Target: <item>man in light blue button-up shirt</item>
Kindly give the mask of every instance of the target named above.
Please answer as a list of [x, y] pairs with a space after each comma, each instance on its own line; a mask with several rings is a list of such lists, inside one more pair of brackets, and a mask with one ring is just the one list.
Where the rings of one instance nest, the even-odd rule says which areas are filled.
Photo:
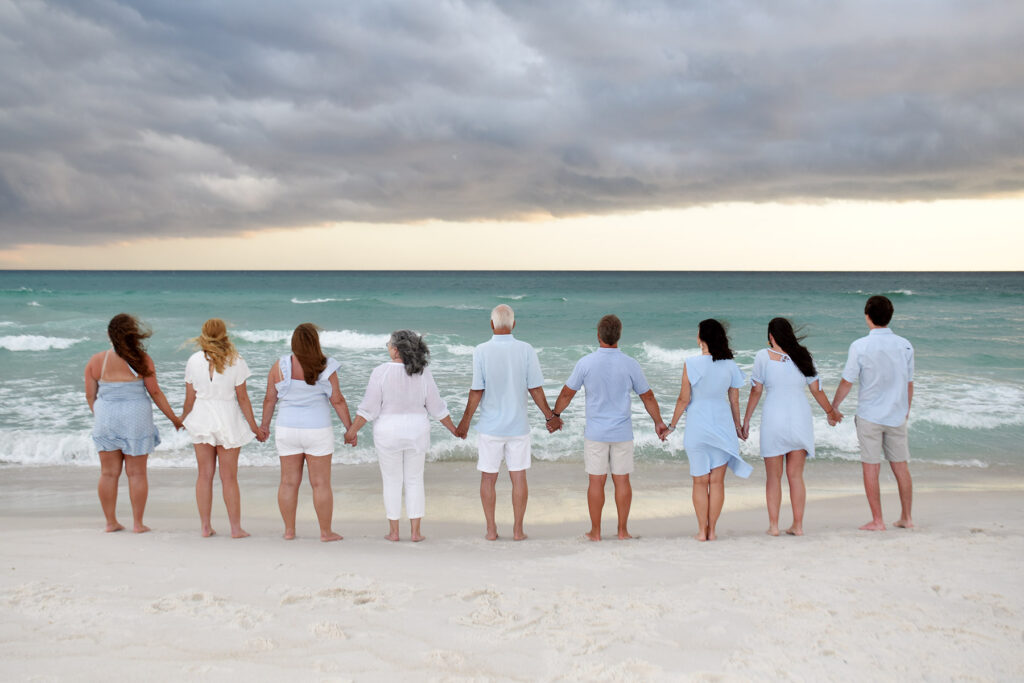
[[543, 390], [543, 378], [536, 352], [532, 346], [513, 337], [512, 332], [515, 325], [514, 312], [510, 306], [502, 304], [494, 308], [491, 315], [492, 339], [475, 347], [473, 355], [473, 379], [465, 410], [456, 433], [465, 439], [474, 413], [479, 406], [480, 414], [476, 427], [478, 434], [478, 469], [481, 473], [480, 494], [486, 522], [486, 539], [494, 540], [498, 538], [495, 520], [496, 493], [495, 486], [501, 463], [504, 459], [512, 484], [512, 497], [514, 516], [513, 539], [524, 540], [523, 523], [528, 495], [526, 472], [531, 463], [530, 442], [530, 427], [527, 415], [526, 395], [530, 396], [544, 415], [549, 433], [561, 428], [561, 421], [552, 413]]
[[864, 484], [873, 520], [859, 528], [863, 530], [879, 531], [885, 530], [880, 501], [879, 476], [882, 456], [888, 461], [897, 481], [902, 510], [900, 519], [893, 524], [898, 527], [911, 528], [912, 481], [908, 466], [909, 454], [907, 435], [907, 421], [913, 394], [914, 350], [910, 342], [887, 329], [894, 310], [891, 300], [883, 296], [871, 296], [864, 307], [865, 319], [870, 329], [868, 335], [853, 342], [849, 349], [848, 359], [832, 404], [836, 411], [855, 383], [859, 383], [858, 405], [855, 421], [862, 462]]

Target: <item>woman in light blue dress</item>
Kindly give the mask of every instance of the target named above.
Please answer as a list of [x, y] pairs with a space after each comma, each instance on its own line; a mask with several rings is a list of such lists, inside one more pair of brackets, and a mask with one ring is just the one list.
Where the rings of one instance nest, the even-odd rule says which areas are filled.
[[745, 382], [743, 374], [735, 363], [724, 326], [718, 320], [708, 319], [699, 323], [698, 340], [702, 354], [685, 359], [680, 392], [670, 426], [673, 430], [683, 414], [687, 412], [684, 442], [693, 481], [692, 497], [699, 529], [696, 539], [702, 541], [716, 540], [716, 525], [724, 503], [724, 482], [726, 466], [743, 479], [749, 477], [753, 468], [740, 457], [738, 440], [742, 434], [739, 413], [739, 389]]
[[766, 499], [770, 525], [767, 534], [779, 536], [779, 518], [781, 502], [781, 480], [784, 464], [789, 484], [793, 523], [786, 533], [792, 535], [803, 535], [803, 520], [806, 496], [803, 474], [805, 459], [814, 457], [814, 432], [811, 411], [805, 393], [806, 386], [830, 419], [837, 417], [820, 386], [811, 354], [800, 342], [789, 320], [778, 317], [771, 320], [768, 327], [769, 348], [760, 350], [755, 357], [751, 388], [742, 429], [744, 440], [749, 434], [750, 419], [763, 393], [767, 389], [760, 427], [760, 451], [766, 467]]
[[148, 495], [147, 456], [161, 441], [153, 421], [152, 402], [180, 430], [181, 424], [158, 385], [153, 363], [141, 342], [152, 333], [140, 329], [140, 323], [132, 316], [123, 313], [113, 317], [108, 326], [108, 336], [114, 348], [94, 355], [87, 364], [84, 375], [86, 400], [95, 417], [92, 437], [99, 452], [101, 473], [97, 490], [106, 520], [106, 531], [113, 532], [124, 528], [117, 520], [115, 514], [119, 478], [123, 467], [127, 474], [133, 518], [133, 529], [137, 534], [150, 530], [142, 521]]

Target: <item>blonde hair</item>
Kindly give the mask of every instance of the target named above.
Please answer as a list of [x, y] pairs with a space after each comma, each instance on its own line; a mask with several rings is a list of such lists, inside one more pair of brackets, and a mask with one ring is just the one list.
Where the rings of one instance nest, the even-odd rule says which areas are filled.
[[228, 335], [225, 322], [218, 318], [211, 318], [204, 323], [199, 336], [191, 340], [203, 351], [206, 358], [218, 373], [223, 373], [226, 367], [232, 365], [239, 355]]

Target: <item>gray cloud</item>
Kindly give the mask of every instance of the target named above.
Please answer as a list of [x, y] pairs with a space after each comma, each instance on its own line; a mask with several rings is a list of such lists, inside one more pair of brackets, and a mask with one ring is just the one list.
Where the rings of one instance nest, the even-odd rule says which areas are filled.
[[1024, 4], [1017, 2], [635, 2], [201, 2], [79, 0], [44, 2], [0, 1], [0, 247], [27, 242], [82, 243], [142, 235], [209, 234], [347, 220], [376, 222], [559, 215], [682, 206], [721, 201], [815, 200], [824, 198], [937, 199], [1024, 190], [1024, 65], [1018, 53], [1024, 30]]

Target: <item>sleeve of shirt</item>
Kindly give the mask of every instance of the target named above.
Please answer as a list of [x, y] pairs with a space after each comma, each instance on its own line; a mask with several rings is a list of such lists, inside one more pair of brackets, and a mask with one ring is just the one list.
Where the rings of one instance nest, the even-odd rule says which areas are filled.
[[582, 359], [577, 362], [569, 378], [566, 380], [565, 385], [570, 389], [577, 392], [583, 385], [585, 377], [584, 359]]
[[193, 354], [186, 363], [185, 374], [184, 378], [186, 383], [195, 385], [196, 365], [197, 354]]
[[756, 354], [753, 369], [751, 375], [751, 380], [753, 384], [763, 385], [766, 367], [768, 353], [762, 349]]
[[246, 382], [246, 381], [252, 374], [245, 360], [240, 356], [238, 356], [235, 361], [233, 368], [234, 368], [234, 384], [236, 387]]
[[913, 346], [908, 343], [907, 346], [908, 347], [907, 354], [907, 370], [908, 382], [912, 382], [914, 379], [914, 371], [915, 367], [914, 352]]
[[848, 353], [848, 358], [842, 374], [842, 379], [855, 384], [859, 378], [860, 363], [859, 360], [859, 351], [856, 341], [850, 345]]
[[423, 379], [426, 384], [426, 408], [429, 415], [435, 419], [439, 420], [449, 415], [446, 403], [441, 396], [435, 381], [429, 369], [424, 369], [423, 374]]
[[473, 352], [473, 376], [471, 386], [471, 390], [485, 390], [485, 377], [483, 359], [483, 354], [480, 348], [476, 347]]
[[543, 376], [538, 356], [534, 348], [530, 347], [527, 360], [527, 388], [531, 389], [543, 386]]
[[357, 409], [357, 415], [362, 417], [370, 423], [379, 416], [381, 412], [383, 398], [382, 383], [382, 374], [378, 368], [371, 373], [364, 396]]
[[744, 386], [746, 382], [745, 375], [734, 361], [732, 367], [732, 373], [730, 385], [731, 388], [740, 388]]
[[651, 388], [638, 362], [634, 360], [631, 364], [631, 373], [630, 373], [633, 391], [638, 395], [644, 394], [651, 390]]

